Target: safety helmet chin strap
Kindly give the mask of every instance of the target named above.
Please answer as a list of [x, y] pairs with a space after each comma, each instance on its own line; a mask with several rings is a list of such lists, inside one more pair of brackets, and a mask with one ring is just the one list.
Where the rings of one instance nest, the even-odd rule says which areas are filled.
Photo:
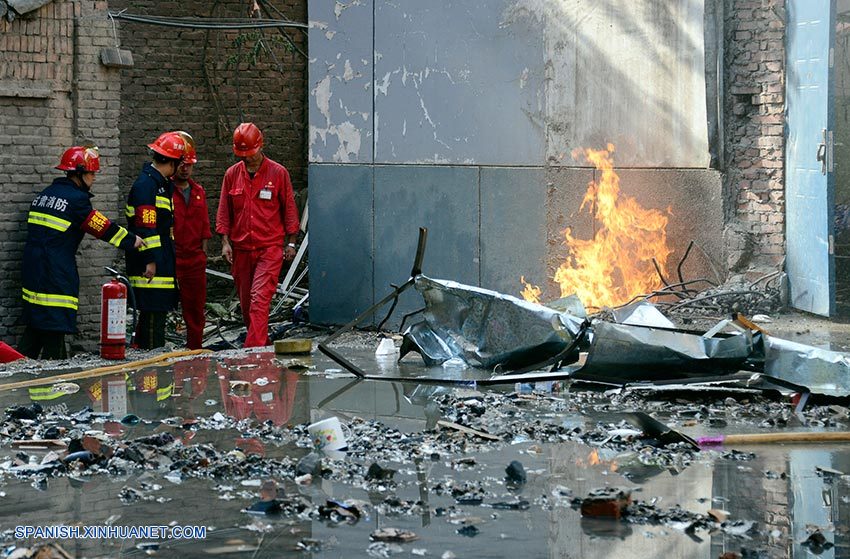
[[80, 188], [86, 191], [90, 191], [91, 187], [83, 178], [83, 174], [87, 171], [79, 169], [75, 171], [66, 171], [66, 176]]

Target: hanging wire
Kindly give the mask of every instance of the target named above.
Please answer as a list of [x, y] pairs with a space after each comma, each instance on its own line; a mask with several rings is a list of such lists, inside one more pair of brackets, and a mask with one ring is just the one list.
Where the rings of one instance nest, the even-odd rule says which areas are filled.
[[[296, 52], [306, 59], [308, 56], [303, 50], [299, 48], [291, 37], [282, 29], [278, 28], [279, 32]], [[270, 9], [273, 9], [279, 16], [286, 17], [273, 4], [268, 4], [263, 0], [258, 0], [259, 6], [264, 14], [268, 17], [270, 17]]]
[[205, 29], [228, 30], [273, 28], [288, 28], [309, 29], [307, 24], [293, 21], [276, 19], [266, 19], [260, 20], [253, 18], [217, 18], [183, 17], [151, 16], [128, 14], [124, 10], [117, 12], [108, 11], [109, 17], [139, 23], [193, 29]]
[[113, 36], [115, 43], [115, 48], [120, 48], [120, 44], [118, 39], [116, 21], [115, 23], [115, 18], [111, 12], [108, 12], [108, 16], [109, 16], [112, 28]]

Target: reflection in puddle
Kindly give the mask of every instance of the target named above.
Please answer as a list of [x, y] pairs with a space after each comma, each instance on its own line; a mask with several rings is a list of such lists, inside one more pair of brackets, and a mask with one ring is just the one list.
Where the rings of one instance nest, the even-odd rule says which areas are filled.
[[[564, 436], [559, 443], [537, 441], [519, 429], [497, 444], [460, 431], [433, 430], [446, 413], [443, 402], [453, 401], [452, 419], [492, 415], [521, 424], [551, 424], [553, 434], [592, 428], [600, 418], [579, 415], [577, 400], [591, 410], [608, 399], [603, 394], [577, 398], [575, 394], [507, 399], [501, 395], [428, 385], [370, 382], [295, 373], [269, 353], [196, 358], [161, 367], [76, 382], [80, 388], [42, 399], [47, 392], [21, 390], [0, 394], [2, 406], [20, 405], [28, 395], [49, 410], [70, 414], [89, 406], [96, 415], [74, 422], [53, 417], [44, 428], [102, 431], [115, 442], [169, 433], [181, 449], [206, 449], [230, 469], [205, 469], [195, 452], [189, 461], [158, 458], [146, 467], [111, 476], [103, 472], [44, 478], [38, 483], [6, 473], [3, 478], [2, 530], [23, 524], [143, 525], [176, 523], [212, 527], [206, 540], [160, 542], [157, 557], [209, 557], [211, 553], [237, 557], [275, 557], [310, 549], [322, 557], [367, 557], [397, 549], [438, 558], [450, 550], [456, 557], [680, 557], [714, 559], [726, 551], [759, 550], [776, 557], [806, 557], [807, 525], [820, 526], [832, 547], [820, 557], [841, 557], [847, 549], [848, 481], [841, 473], [850, 471], [850, 452], [800, 446], [754, 448], [755, 460], [723, 460], [715, 450], [699, 453], [694, 463], [653, 462], [639, 446], [626, 452], [607, 446], [589, 446]], [[633, 497], [662, 512], [677, 509], [704, 516], [710, 508], [728, 512], [730, 521], [755, 521], [757, 532], [689, 530], [686, 523], [667, 522], [660, 525], [580, 517], [573, 500], [605, 486], [630, 488]], [[323, 456], [312, 476], [299, 471], [311, 451], [305, 425], [335, 415], [355, 433], [349, 452]], [[74, 540], [65, 548], [76, 556], [140, 557], [146, 553], [136, 542]], [[304, 512], [273, 516], [248, 515], [241, 511], [260, 501], [268, 470], [275, 472], [278, 498], [287, 506]], [[369, 533], [385, 526], [413, 531], [419, 540], [376, 547]], [[428, 371], [416, 364], [374, 363], [370, 366], [389, 375], [415, 377]], [[360, 518], [332, 517], [318, 512], [329, 503], [359, 503]], [[508, 485], [504, 468], [516, 459], [524, 466], [527, 483]], [[29, 463], [39, 463], [50, 449], [24, 450]], [[0, 451], [0, 461], [12, 463], [19, 451], [6, 444]], [[334, 368], [321, 355], [313, 355], [313, 372]], [[359, 363], [367, 364], [370, 356], [364, 350]], [[229, 477], [227, 471], [242, 471], [241, 477]]]

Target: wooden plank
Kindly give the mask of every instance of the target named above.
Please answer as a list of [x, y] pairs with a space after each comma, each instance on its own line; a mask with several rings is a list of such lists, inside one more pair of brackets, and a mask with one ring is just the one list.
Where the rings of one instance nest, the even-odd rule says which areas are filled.
[[488, 440], [497, 441], [502, 441], [501, 437], [455, 423], [443, 420], [439, 420], [436, 424], [442, 427], [459, 431], [468, 434], [480, 437]]

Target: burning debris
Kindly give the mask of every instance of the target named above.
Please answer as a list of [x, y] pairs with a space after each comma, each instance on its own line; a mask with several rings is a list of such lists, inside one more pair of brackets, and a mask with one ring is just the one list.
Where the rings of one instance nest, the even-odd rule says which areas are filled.
[[[560, 288], [561, 298], [574, 294], [592, 308], [614, 307], [626, 303], [637, 293], [649, 293], [662, 286], [658, 276], [666, 273], [666, 262], [672, 250], [668, 247], [666, 229], [668, 218], [662, 212], [641, 207], [635, 199], [621, 194], [619, 177], [614, 169], [613, 159], [614, 145], [608, 144], [607, 148], [601, 150], [587, 149], [573, 151], [573, 158], [582, 157], [602, 174], [599, 181], [591, 181], [579, 211], [587, 210], [594, 218], [598, 226], [592, 238], [587, 240], [575, 238], [569, 228], [563, 233], [569, 253], [568, 259], [558, 267], [552, 279]], [[523, 278], [524, 288], [522, 295], [527, 300], [540, 303], [541, 288], [526, 283]]]
[[[599, 174], [599, 181], [591, 181], [578, 212], [586, 211], [593, 217], [594, 233], [590, 239], [577, 239], [569, 227], [563, 232], [567, 255], [565, 261], [560, 264], [551, 279], [559, 289], [561, 298], [575, 297], [588, 308], [603, 314], [640, 300], [651, 300], [670, 316], [686, 321], [707, 317], [719, 318], [736, 313], [748, 315], [776, 313], [782, 306], [785, 275], [780, 272], [770, 273], [751, 281], [741, 278], [734, 278], [724, 284], [711, 258], [693, 240], [689, 243], [675, 269], [679, 281], [674, 283], [668, 261], [673, 251], [669, 245], [666, 231], [671, 208], [664, 212], [643, 207], [633, 198], [623, 195], [613, 161], [614, 146], [610, 144], [604, 149], [577, 149], [572, 156], [593, 165]], [[714, 278], [685, 279], [682, 272], [685, 262], [695, 248], [702, 252], [708, 265], [714, 272]], [[533, 303], [542, 303], [543, 289], [521, 277], [522, 298]]]

